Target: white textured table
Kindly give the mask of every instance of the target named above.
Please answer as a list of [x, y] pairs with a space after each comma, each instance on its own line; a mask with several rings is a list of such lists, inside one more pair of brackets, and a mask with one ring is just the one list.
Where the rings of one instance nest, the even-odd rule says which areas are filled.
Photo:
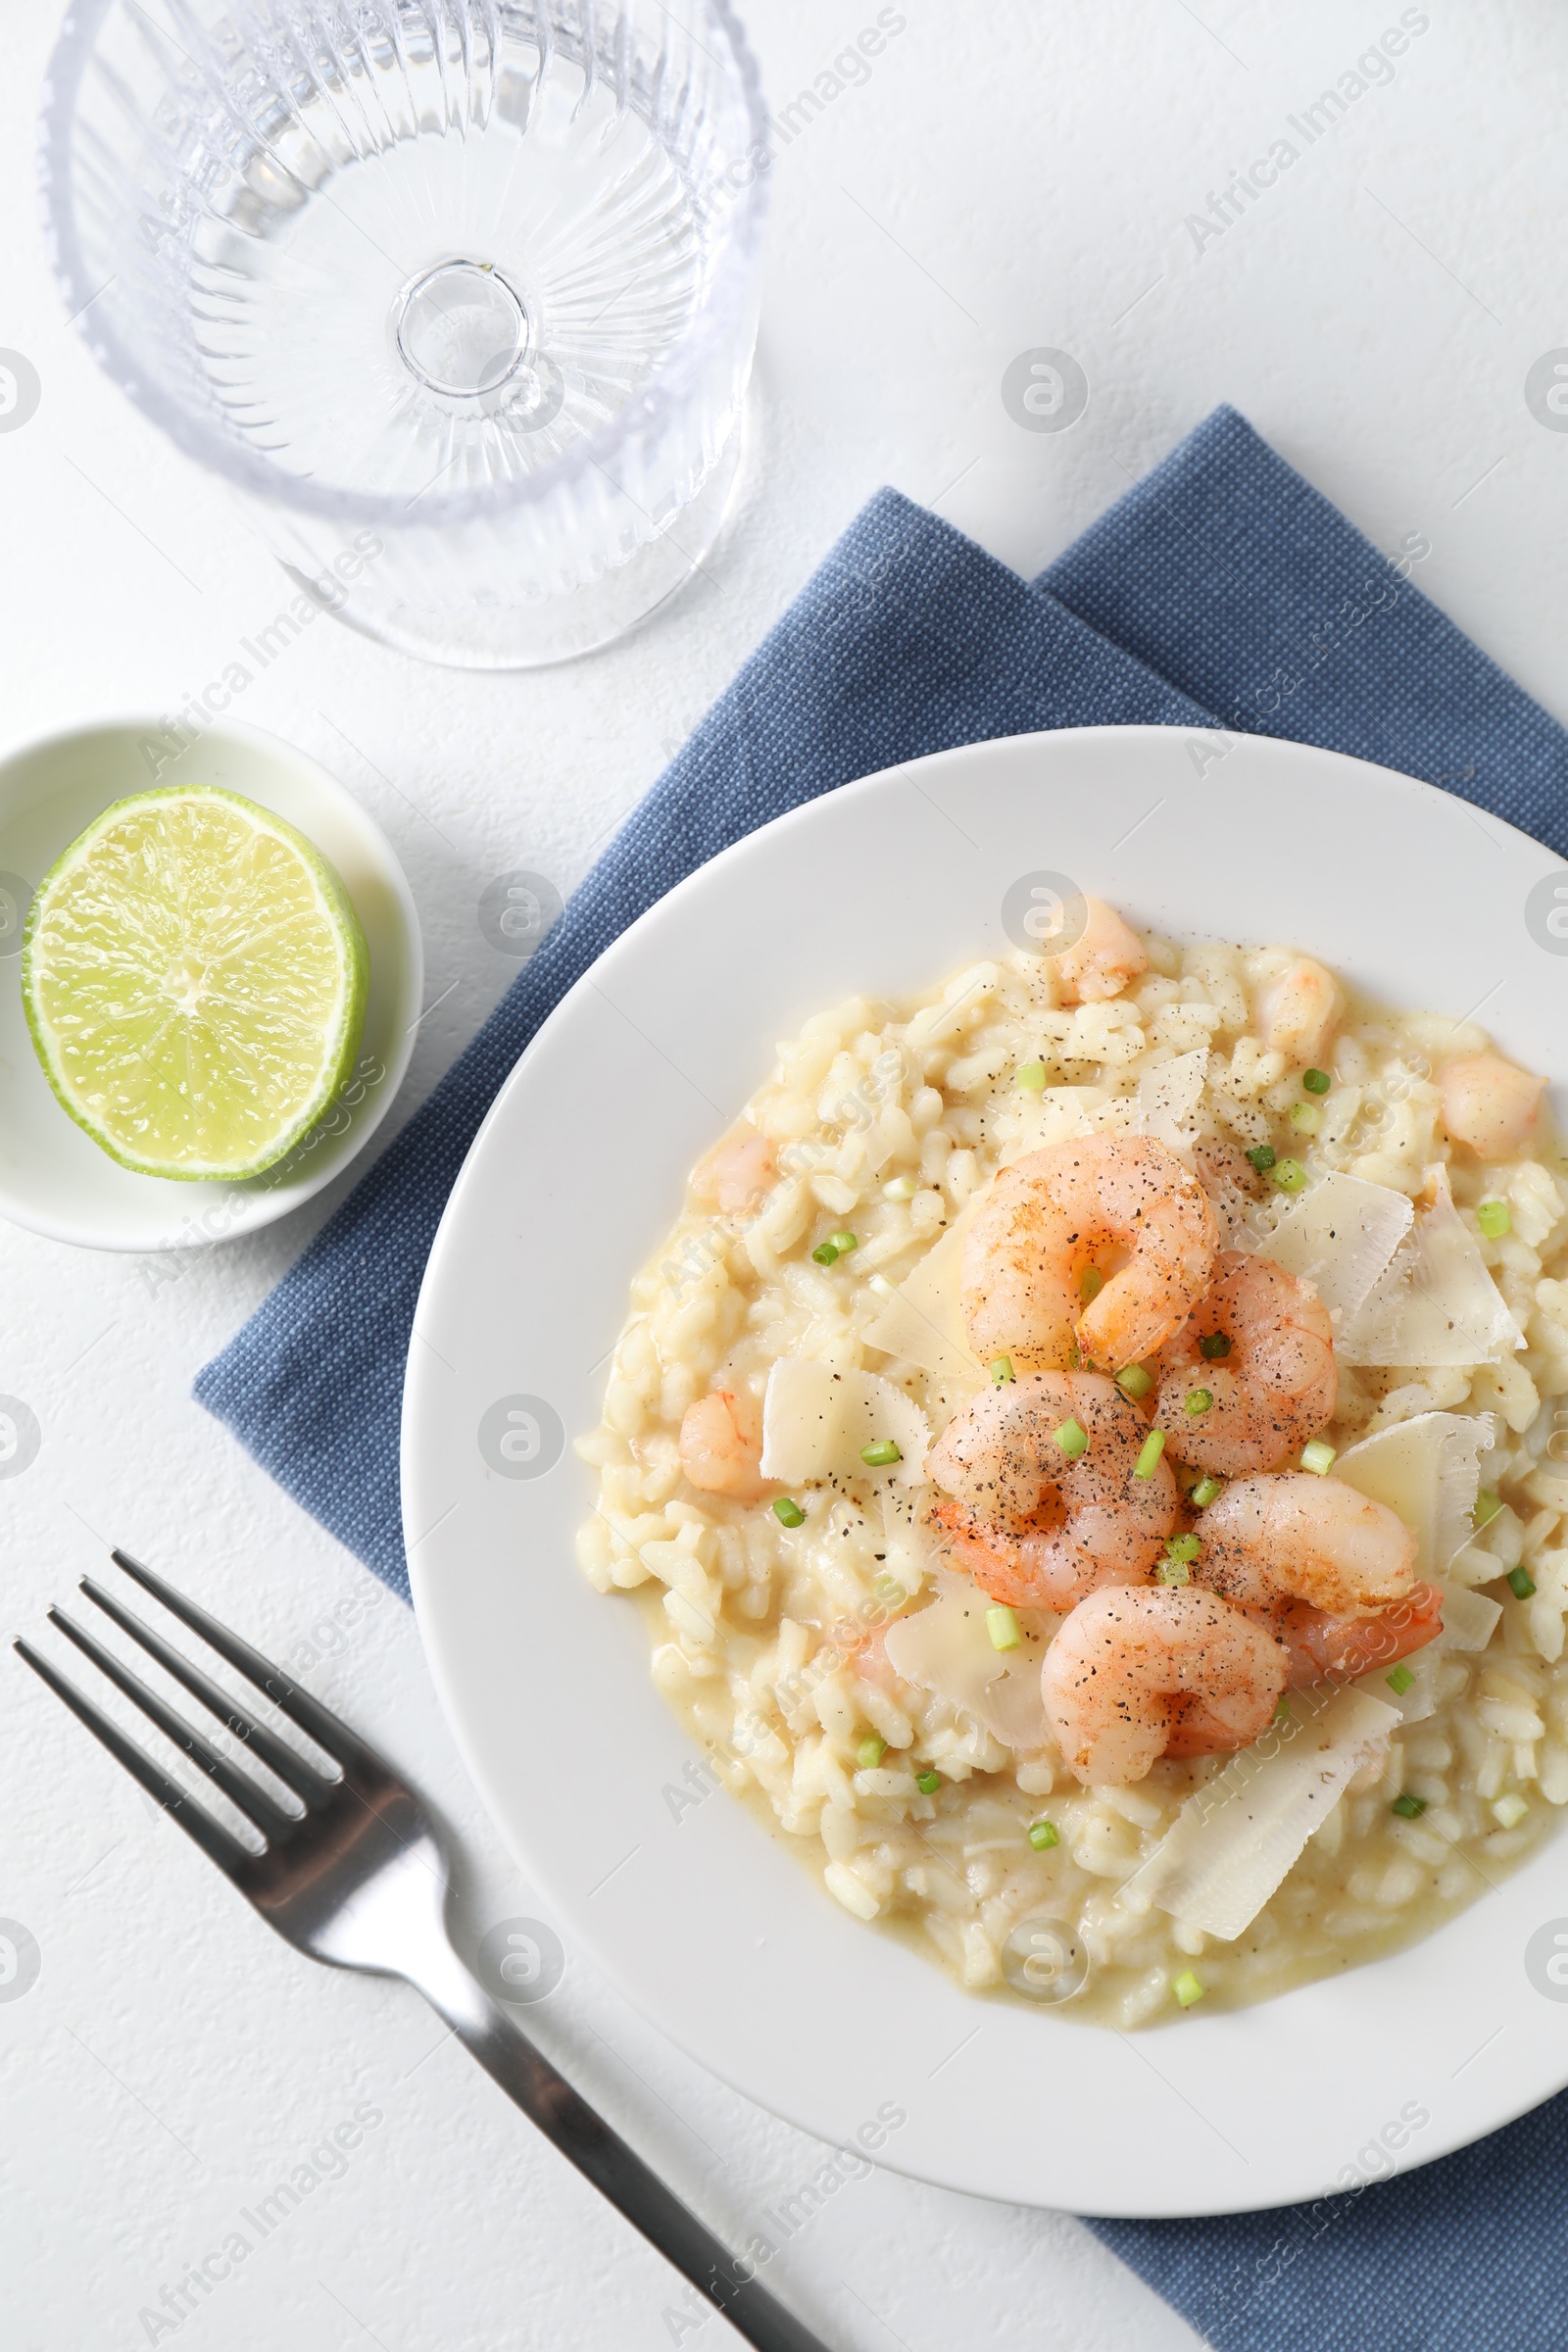
[[[401, 1110], [419, 1100], [512, 976], [475, 922], [486, 879], [523, 865], [570, 887], [868, 493], [890, 479], [1026, 570], [1036, 568], [1217, 402], [1229, 398], [1387, 549], [1416, 531], [1432, 542], [1419, 583], [1551, 709], [1568, 717], [1558, 557], [1568, 441], [1525, 404], [1526, 371], [1562, 340], [1565, 49], [1557, 0], [1518, 0], [1507, 10], [1187, 0], [906, 0], [867, 79], [833, 75], [833, 60], [879, 10], [866, 0], [748, 0], [772, 105], [845, 81], [779, 152], [748, 510], [705, 580], [649, 632], [582, 666], [526, 677], [469, 678], [406, 663], [323, 620], [245, 691], [241, 715], [306, 746], [368, 802], [402, 853], [424, 922], [431, 1004]], [[407, 2352], [734, 2341], [508, 2107], [407, 1990], [316, 1970], [265, 1934], [202, 1859], [9, 1656], [4, 1659], [0, 1910], [38, 1939], [38, 1981], [0, 2007], [0, 2292], [16, 2352], [122, 2352], [147, 2342]], [[534, 1907], [458, 1768], [408, 1614], [274, 1489], [188, 1398], [192, 1374], [265, 1295], [326, 1203], [262, 1237], [164, 1265], [86, 1255], [0, 1228], [0, 1388], [34, 1409], [43, 1443], [26, 1474], [0, 1485], [5, 1633], [28, 1627], [118, 1541], [143, 1553], [286, 1658], [409, 1768], [463, 1833], [472, 1932]], [[5, 0], [0, 114], [0, 346], [26, 354], [42, 382], [37, 415], [0, 439], [0, 749], [108, 711], [177, 709], [279, 605], [279, 576], [224, 500], [101, 380], [58, 310], [32, 224], [31, 112], [61, 0]], [[882, 2173], [846, 2182], [793, 2232], [771, 2274], [831, 2345], [866, 2352], [1022, 2342], [1058, 2352], [1173, 2352], [1198, 2340], [1070, 2220], [968, 2202]], [[545, 2046], [710, 2218], [738, 2240], [817, 2174], [825, 2151], [710, 2081], [577, 1963], [531, 2019]], [[1072, 353], [1089, 380], [1088, 410], [1066, 432], [1020, 430], [1002, 398], [1007, 364], [1039, 346]], [[1355, 61], [1401, 18], [1411, 36], [1389, 80]], [[257, 2204], [292, 2177], [304, 2188], [259, 2229]], [[1284, 139], [1247, 198], [1225, 188]]]

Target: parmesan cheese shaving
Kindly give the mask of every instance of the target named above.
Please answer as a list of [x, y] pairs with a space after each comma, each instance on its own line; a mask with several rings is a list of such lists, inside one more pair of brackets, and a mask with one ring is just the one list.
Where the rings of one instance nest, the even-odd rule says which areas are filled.
[[1495, 1442], [1493, 1416], [1432, 1412], [1387, 1428], [1349, 1448], [1335, 1464], [1335, 1473], [1361, 1493], [1395, 1510], [1416, 1537], [1415, 1577], [1436, 1586], [1443, 1597], [1442, 1631], [1428, 1643], [1399, 1662], [1407, 1681], [1403, 1690], [1395, 1690], [1381, 1666], [1354, 1687], [1384, 1703], [1392, 1696], [1404, 1725], [1432, 1716], [1438, 1704], [1438, 1668], [1445, 1649], [1484, 1649], [1501, 1613], [1497, 1605], [1444, 1579], [1470, 1538], [1479, 1481], [1479, 1458]]
[[1439, 1170], [1434, 1202], [1417, 1216], [1414, 1228], [1336, 1343], [1342, 1360], [1349, 1364], [1445, 1366], [1501, 1362], [1504, 1354], [1522, 1348], [1526, 1343], [1487, 1267], [1475, 1240], [1452, 1202], [1445, 1170]]
[[993, 1188], [987, 1184], [969, 1198], [941, 1238], [930, 1248], [865, 1329], [864, 1342], [881, 1352], [909, 1361], [966, 1396], [984, 1383], [987, 1375], [969, 1349], [961, 1303], [961, 1258], [964, 1236]]
[[933, 1601], [917, 1613], [895, 1621], [885, 1636], [885, 1654], [900, 1678], [963, 1710], [1006, 1747], [1026, 1751], [1042, 1746], [1049, 1736], [1039, 1674], [1049, 1635], [1061, 1620], [1048, 1613], [1016, 1611], [1022, 1640], [1016, 1649], [1000, 1653], [991, 1642], [986, 1621], [987, 1599], [971, 1580], [938, 1569]]
[[[1485, 1649], [1502, 1613], [1499, 1604], [1460, 1586], [1436, 1581], [1442, 1599], [1442, 1631], [1427, 1644], [1403, 1658], [1392, 1670], [1381, 1666], [1352, 1687], [1385, 1703], [1392, 1699], [1405, 1727], [1429, 1718], [1439, 1706], [1438, 1676], [1443, 1657], [1448, 1650], [1472, 1652]], [[1396, 1689], [1390, 1674], [1403, 1675], [1403, 1688]]]
[[1414, 1211], [1405, 1194], [1338, 1172], [1330, 1172], [1286, 1214], [1258, 1251], [1292, 1274], [1314, 1283], [1335, 1324], [1336, 1338], [1352, 1323], [1412, 1227]]
[[866, 1344], [882, 1352], [911, 1362], [941, 1380], [973, 1389], [983, 1383], [986, 1375], [968, 1348], [960, 1301], [962, 1227], [956, 1222], [926, 1253], [864, 1331]]
[[[783, 1357], [770, 1370], [763, 1404], [762, 1475], [791, 1485], [834, 1478], [887, 1478], [906, 1485], [923, 1482], [931, 1430], [914, 1400], [881, 1375], [855, 1370], [839, 1372], [813, 1359]], [[900, 1447], [901, 1460], [874, 1468], [861, 1459], [861, 1448], [890, 1440]]]
[[1139, 1079], [1132, 1128], [1160, 1142], [1184, 1158], [1189, 1160], [1194, 1137], [1194, 1118], [1205, 1082], [1209, 1055], [1206, 1047], [1175, 1057], [1145, 1071]]
[[1123, 1100], [1102, 1088], [1063, 1086], [1046, 1089], [1017, 1109], [1017, 1143], [1004, 1154], [1004, 1166], [1039, 1149], [1075, 1137], [1091, 1134], [1110, 1119], [1120, 1118]]
[[1486, 1648], [1502, 1614], [1501, 1605], [1484, 1594], [1461, 1586], [1442, 1584], [1444, 1629], [1440, 1643], [1444, 1648], [1475, 1653]]
[[1276, 1891], [1314, 1831], [1327, 1819], [1348, 1783], [1399, 1723], [1398, 1710], [1357, 1688], [1291, 1692], [1288, 1722], [1273, 1728], [1187, 1800], [1166, 1836], [1122, 1889], [1123, 1899], [1155, 1905], [1192, 1928], [1229, 1942], [1241, 1935]]
[[[1383, 1703], [1393, 1703], [1404, 1728], [1429, 1718], [1437, 1709], [1438, 1669], [1444, 1644], [1441, 1634], [1430, 1642], [1397, 1662], [1393, 1668], [1383, 1664], [1350, 1687]], [[1390, 1677], [1401, 1673], [1401, 1689]]]
[[1496, 1443], [1494, 1416], [1429, 1412], [1385, 1429], [1349, 1447], [1334, 1464], [1334, 1473], [1364, 1494], [1391, 1507], [1417, 1537], [1415, 1575], [1426, 1582], [1442, 1578], [1471, 1535], [1480, 1480], [1479, 1457]]

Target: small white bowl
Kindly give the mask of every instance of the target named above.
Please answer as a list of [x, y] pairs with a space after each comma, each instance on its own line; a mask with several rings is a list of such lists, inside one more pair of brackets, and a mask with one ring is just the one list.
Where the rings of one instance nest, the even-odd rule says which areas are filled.
[[[275, 737], [237, 722], [210, 728], [180, 751], [160, 720], [131, 718], [57, 735], [0, 761], [0, 1215], [49, 1237], [92, 1248], [148, 1252], [202, 1246], [257, 1229], [288, 1213], [321, 1189], [364, 1148], [392, 1102], [407, 1067], [422, 1004], [422, 949], [412, 894], [393, 849], [368, 812], [320, 765]], [[158, 786], [208, 784], [239, 793], [295, 825], [336, 868], [357, 910], [369, 950], [369, 983], [359, 1067], [336, 1107], [280, 1165], [245, 1182], [180, 1182], [141, 1175], [119, 1166], [66, 1114], [45, 1080], [26, 1026], [21, 992], [21, 946], [31, 892], [66, 847], [113, 802]]]

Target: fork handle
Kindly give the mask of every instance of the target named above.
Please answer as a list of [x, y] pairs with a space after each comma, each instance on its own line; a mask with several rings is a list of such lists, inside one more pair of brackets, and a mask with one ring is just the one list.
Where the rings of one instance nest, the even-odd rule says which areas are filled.
[[730, 2252], [581, 2096], [490, 1998], [450, 1946], [411, 1980], [506, 2093], [556, 2147], [759, 2352], [827, 2352], [822, 2343], [758, 2281], [754, 2265]]

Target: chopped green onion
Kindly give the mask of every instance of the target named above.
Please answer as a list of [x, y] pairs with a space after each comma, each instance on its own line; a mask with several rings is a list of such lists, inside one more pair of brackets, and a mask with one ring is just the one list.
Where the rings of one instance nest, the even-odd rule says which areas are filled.
[[940, 1773], [932, 1769], [918, 1775], [916, 1779], [917, 1788], [922, 1794], [931, 1795], [937, 1792], [942, 1785]]
[[987, 1631], [993, 1647], [999, 1651], [1009, 1650], [1019, 1645], [1021, 1638], [1014, 1609], [1004, 1605], [993, 1605], [986, 1610]]
[[1476, 1212], [1481, 1231], [1487, 1238], [1499, 1239], [1511, 1231], [1511, 1217], [1508, 1204], [1502, 1200], [1487, 1200], [1480, 1203]]
[[1044, 1091], [1048, 1082], [1047, 1066], [1042, 1062], [1037, 1061], [1020, 1065], [1015, 1072], [1015, 1084], [1029, 1091]]
[[1529, 1813], [1529, 1805], [1523, 1796], [1517, 1792], [1510, 1791], [1499, 1797], [1492, 1807], [1494, 1816], [1504, 1830], [1514, 1829]]
[[773, 1501], [772, 1508], [776, 1517], [784, 1527], [793, 1529], [804, 1524], [807, 1515], [798, 1502], [789, 1496], [780, 1496]]
[[1231, 1353], [1233, 1343], [1228, 1335], [1216, 1332], [1202, 1336], [1199, 1342], [1200, 1355], [1207, 1360], [1221, 1360]]
[[1089, 1444], [1088, 1434], [1076, 1419], [1071, 1417], [1054, 1432], [1054, 1441], [1061, 1450], [1071, 1459], [1076, 1459], [1087, 1451]]
[[1538, 1589], [1527, 1568], [1521, 1564], [1507, 1573], [1505, 1581], [1516, 1598], [1523, 1600], [1535, 1595]]
[[1332, 1080], [1330, 1073], [1314, 1066], [1303, 1073], [1302, 1082], [1303, 1088], [1311, 1094], [1322, 1095], [1330, 1091]]
[[1191, 1580], [1191, 1567], [1184, 1558], [1170, 1557], [1160, 1561], [1155, 1571], [1156, 1581], [1165, 1586], [1178, 1587], [1187, 1585]]
[[1401, 1662], [1385, 1678], [1387, 1684], [1395, 1691], [1396, 1695], [1401, 1696], [1412, 1685], [1415, 1679], [1411, 1669]]
[[998, 1387], [1011, 1383], [1015, 1377], [1010, 1357], [1004, 1354], [992, 1359], [988, 1368], [993, 1384]]
[[840, 1253], [834, 1243], [830, 1239], [817, 1246], [810, 1253], [813, 1261], [825, 1267], [835, 1264]]
[[1140, 1364], [1132, 1363], [1123, 1367], [1116, 1375], [1116, 1383], [1129, 1397], [1137, 1401], [1147, 1395], [1153, 1385], [1152, 1376]]
[[913, 1176], [906, 1174], [888, 1180], [882, 1187], [884, 1199], [897, 1201], [906, 1201], [913, 1197], [918, 1188], [917, 1181]]
[[1215, 1500], [1223, 1490], [1222, 1482], [1210, 1475], [1206, 1475], [1190, 1491], [1189, 1501], [1194, 1508], [1202, 1509]]
[[887, 1742], [877, 1735], [870, 1735], [859, 1742], [856, 1751], [857, 1768], [863, 1770], [876, 1769], [886, 1751]]
[[1212, 1392], [1205, 1388], [1198, 1388], [1188, 1393], [1185, 1399], [1186, 1411], [1195, 1418], [1206, 1413], [1212, 1406], [1214, 1401]]
[[1161, 1430], [1156, 1429], [1152, 1431], [1144, 1443], [1134, 1468], [1134, 1475], [1144, 1479], [1152, 1478], [1164, 1448], [1165, 1433]]
[[1277, 1162], [1271, 1172], [1271, 1180], [1283, 1191], [1293, 1194], [1301, 1191], [1306, 1181], [1305, 1172], [1300, 1163], [1293, 1158], [1287, 1158]]
[[1167, 1553], [1174, 1560], [1188, 1562], [1196, 1561], [1200, 1557], [1202, 1547], [1200, 1538], [1195, 1533], [1190, 1532], [1168, 1538], [1165, 1548]]
[[893, 1440], [884, 1440], [860, 1448], [860, 1459], [869, 1466], [880, 1467], [895, 1463], [903, 1459], [902, 1450]]
[[1417, 1819], [1426, 1809], [1426, 1800], [1410, 1793], [1404, 1793], [1393, 1799], [1391, 1809], [1395, 1815], [1404, 1819]]
[[1052, 1822], [1042, 1819], [1030, 1825], [1027, 1833], [1028, 1842], [1037, 1851], [1047, 1850], [1059, 1845], [1059, 1834]]
[[1260, 1174], [1266, 1172], [1275, 1166], [1277, 1156], [1273, 1148], [1265, 1144], [1247, 1151], [1246, 1157]]
[[1318, 1475], [1326, 1475], [1337, 1457], [1337, 1449], [1322, 1440], [1315, 1440], [1308, 1443], [1303, 1448], [1301, 1456], [1301, 1468]]
[[830, 1238], [831, 1245], [841, 1255], [846, 1254], [858, 1248], [858, 1238], [853, 1232], [841, 1231], [833, 1234]]
[[1478, 1530], [1484, 1527], [1502, 1510], [1504, 1506], [1499, 1495], [1494, 1490], [1483, 1488], [1479, 1490], [1473, 1512], [1473, 1524]]
[[1299, 1102], [1292, 1106], [1290, 1113], [1290, 1122], [1297, 1131], [1314, 1135], [1320, 1127], [1322, 1114], [1318, 1107], [1309, 1103]]
[[1092, 1302], [1103, 1286], [1104, 1276], [1092, 1264], [1084, 1269], [1079, 1279], [1078, 1288], [1080, 1299], [1086, 1304]]
[[1176, 1998], [1183, 2009], [1189, 2008], [1202, 1997], [1205, 1988], [1193, 1970], [1183, 1972], [1173, 1980], [1172, 1989]]

